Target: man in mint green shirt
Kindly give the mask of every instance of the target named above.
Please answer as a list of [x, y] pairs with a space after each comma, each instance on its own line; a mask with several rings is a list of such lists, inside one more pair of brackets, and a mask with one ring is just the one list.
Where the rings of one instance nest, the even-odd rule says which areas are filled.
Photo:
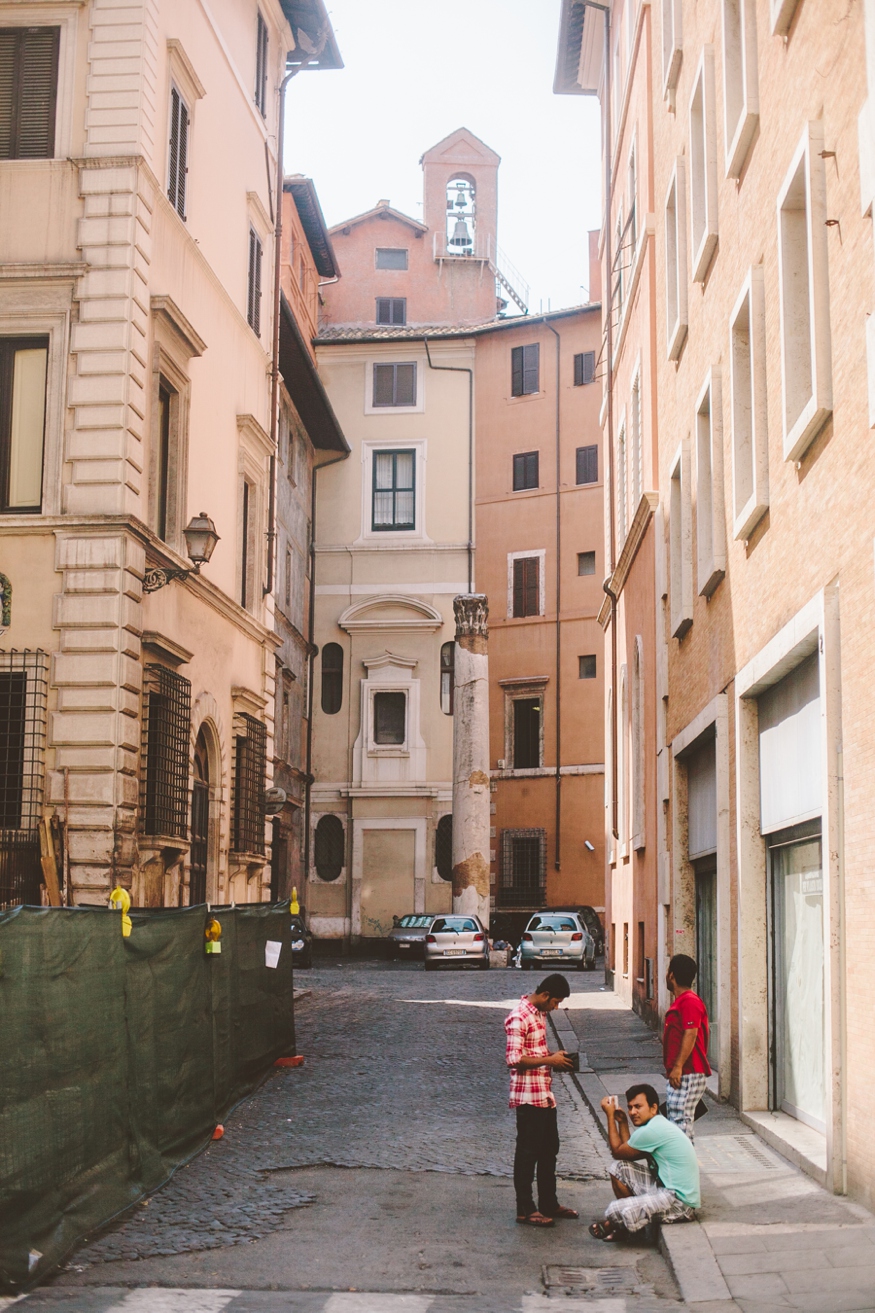
[[588, 1230], [596, 1238], [612, 1242], [622, 1234], [640, 1231], [652, 1221], [672, 1222], [690, 1220], [701, 1203], [699, 1169], [694, 1146], [680, 1128], [659, 1114], [659, 1097], [652, 1085], [643, 1084], [630, 1087], [626, 1092], [628, 1115], [616, 1106], [616, 1099], [611, 1095], [602, 1100], [601, 1107], [606, 1114], [610, 1147], [615, 1163], [610, 1172], [615, 1199], [606, 1210], [604, 1220], [594, 1222]]

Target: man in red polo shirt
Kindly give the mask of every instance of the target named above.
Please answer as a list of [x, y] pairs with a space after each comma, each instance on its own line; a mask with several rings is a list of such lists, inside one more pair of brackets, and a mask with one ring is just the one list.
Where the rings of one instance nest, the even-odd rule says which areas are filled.
[[666, 1114], [692, 1141], [695, 1110], [706, 1089], [706, 1079], [712, 1073], [707, 1056], [709, 1040], [709, 1022], [705, 1004], [692, 988], [697, 972], [696, 960], [679, 953], [670, 960], [665, 983], [675, 998], [665, 1017], [663, 1040], [663, 1055], [667, 1079], [666, 1100]]

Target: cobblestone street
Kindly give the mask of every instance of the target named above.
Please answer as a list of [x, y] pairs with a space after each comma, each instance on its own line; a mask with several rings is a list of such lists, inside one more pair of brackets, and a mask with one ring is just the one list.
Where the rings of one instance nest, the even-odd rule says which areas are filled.
[[[514, 1135], [503, 1055], [505, 1014], [535, 978], [507, 970], [425, 973], [418, 964], [337, 963], [300, 974], [299, 985], [312, 991], [297, 1006], [298, 1041], [305, 1067], [276, 1073], [226, 1120], [225, 1136], [178, 1173], [168, 1186], [79, 1250], [53, 1284], [28, 1298], [28, 1305], [113, 1310], [120, 1286], [211, 1287], [237, 1310], [241, 1292], [284, 1290], [290, 1298], [276, 1308], [334, 1309], [314, 1292], [429, 1294], [429, 1307], [501, 1309], [536, 1308], [545, 1297], [544, 1264], [612, 1269], [611, 1299], [585, 1302], [587, 1308], [674, 1310], [676, 1289], [663, 1258], [653, 1249], [616, 1254], [588, 1238], [584, 1221], [607, 1201], [607, 1151], [580, 1094], [566, 1077], [554, 1082], [559, 1106], [561, 1197], [581, 1210], [581, 1220], [540, 1234], [516, 1226], [511, 1177]], [[574, 990], [599, 992], [599, 976], [574, 978]]]

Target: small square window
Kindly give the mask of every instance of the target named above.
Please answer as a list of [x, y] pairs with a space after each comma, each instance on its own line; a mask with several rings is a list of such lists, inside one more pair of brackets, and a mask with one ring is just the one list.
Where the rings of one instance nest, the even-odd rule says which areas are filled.
[[579, 679], [595, 679], [597, 675], [597, 658], [595, 654], [579, 655]]
[[513, 491], [535, 489], [539, 487], [539, 453], [537, 451], [527, 453], [515, 454], [513, 458]]
[[375, 364], [373, 376], [373, 407], [411, 407], [416, 405], [417, 378], [415, 361], [395, 364]]
[[578, 572], [578, 576], [595, 575], [596, 567], [596, 555], [595, 551], [585, 551], [577, 554]]
[[511, 391], [513, 397], [535, 394], [539, 392], [539, 344], [535, 343], [512, 348], [512, 386]]
[[406, 696], [404, 692], [393, 691], [375, 693], [373, 701], [374, 731], [374, 743], [382, 745], [401, 745], [405, 742], [406, 732]]
[[595, 381], [596, 351], [581, 352], [574, 355], [574, 386], [582, 386], [591, 384]]
[[376, 269], [406, 271], [408, 267], [408, 250], [404, 248], [376, 248], [375, 255], [375, 265]]
[[576, 483], [580, 485], [598, 483], [598, 445], [591, 445], [584, 447], [578, 448], [576, 452]]
[[406, 325], [406, 298], [393, 298], [381, 297], [376, 299], [376, 323], [383, 325]]

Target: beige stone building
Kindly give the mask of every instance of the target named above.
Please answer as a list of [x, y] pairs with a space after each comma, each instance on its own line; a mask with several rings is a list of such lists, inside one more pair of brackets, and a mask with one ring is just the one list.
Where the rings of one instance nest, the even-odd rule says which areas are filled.
[[[0, 97], [0, 349], [3, 386], [0, 528], [4, 605], [0, 682], [4, 711], [0, 767], [0, 901], [32, 900], [39, 881], [38, 821], [49, 811], [67, 901], [102, 902], [117, 881], [130, 887], [135, 905], [176, 905], [204, 900], [259, 900], [268, 890], [265, 792], [271, 783], [275, 681], [273, 605], [268, 586], [267, 534], [273, 461], [271, 406], [274, 193], [280, 82], [289, 68], [338, 66], [339, 58], [321, 0], [301, 4], [224, 0], [209, 8], [186, 0], [89, 0], [88, 4], [0, 4], [0, 47], [9, 93]], [[205, 558], [200, 511], [215, 524], [216, 548], [195, 574], [191, 560]]]
[[[735, 1101], [748, 1121], [821, 1181], [871, 1204], [875, 1195], [875, 1156], [868, 1131], [867, 1093], [875, 1068], [869, 1004], [873, 933], [869, 860], [873, 839], [873, 694], [870, 673], [875, 600], [872, 436], [875, 359], [873, 348], [873, 6], [845, 10], [827, 3], [729, 0], [719, 3], [615, 6], [611, 11], [610, 86], [599, 60], [605, 33], [600, 11], [567, 3], [559, 66], [583, 89], [598, 90], [622, 125], [612, 159], [612, 199], [625, 181], [635, 132], [652, 140], [652, 260], [654, 299], [650, 345], [657, 431], [654, 489], [658, 494], [654, 568], [657, 646], [657, 793], [645, 824], [657, 834], [661, 949], [695, 953], [715, 1021], [713, 1051], [721, 1093]], [[636, 76], [653, 12], [649, 65]], [[615, 376], [614, 416], [622, 387]], [[643, 105], [635, 95], [650, 79]]]

